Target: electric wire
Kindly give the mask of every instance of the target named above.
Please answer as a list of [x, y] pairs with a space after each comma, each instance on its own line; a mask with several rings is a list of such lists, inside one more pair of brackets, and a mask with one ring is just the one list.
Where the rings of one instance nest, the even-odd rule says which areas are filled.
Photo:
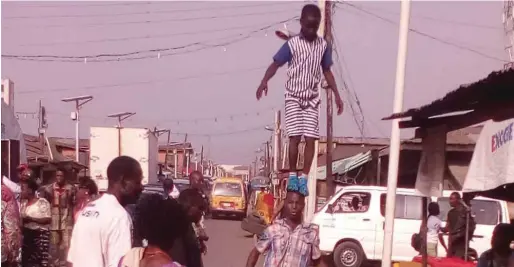
[[181, 80], [187, 80], [192, 79], [203, 78], [211, 76], [218, 76], [230, 74], [247, 72], [257, 70], [262, 70], [268, 67], [263, 65], [259, 66], [247, 68], [239, 68], [235, 70], [226, 71], [220, 72], [211, 72], [180, 77], [167, 80], [159, 80], [137, 81], [109, 84], [75, 87], [52, 88], [46, 89], [29, 89], [17, 91], [16, 94], [29, 94], [51, 92], [58, 92], [80, 90], [90, 90], [112, 88], [120, 88], [129, 86], [133, 86], [154, 84], [166, 82], [175, 82]]
[[59, 42], [36, 43], [22, 44], [18, 46], [22, 47], [46, 46], [67, 45], [90, 44], [95, 43], [120, 42], [135, 40], [149, 40], [156, 39], [173, 37], [178, 36], [187, 36], [208, 33], [222, 32], [234, 30], [253, 28], [258, 27], [262, 27], [262, 23], [258, 25], [250, 25], [229, 27], [214, 29], [206, 29], [194, 31], [179, 32], [164, 34], [149, 35], [137, 36], [124, 37], [112, 38], [107, 38], [88, 40], [77, 41]]
[[291, 13], [291, 8], [286, 9], [267, 11], [260, 12], [240, 13], [231, 14], [223, 15], [215, 15], [192, 17], [181, 18], [177, 18], [154, 20], [139, 20], [119, 22], [104, 22], [98, 23], [76, 24], [49, 24], [45, 25], [35, 24], [16, 25], [15, 27], [3, 26], [3, 30], [4, 29], [16, 28], [18, 31], [22, 25], [24, 27], [29, 27], [34, 29], [49, 28], [62, 28], [71, 27], [75, 28], [88, 27], [94, 27], [115, 26], [126, 25], [149, 24], [155, 24], [175, 22], [195, 21], [200, 20], [208, 20], [224, 18], [236, 18], [252, 16], [265, 15], [277, 14], [286, 12]]
[[226, 6], [203, 7], [201, 8], [179, 9], [166, 9], [147, 11], [126, 12], [118, 13], [112, 13], [90, 14], [79, 14], [57, 15], [26, 16], [7, 16], [2, 19], [41, 19], [64, 18], [87, 18], [110, 17], [130, 16], [141, 15], [170, 14], [173, 13], [182, 13], [202, 11], [223, 10], [227, 10], [243, 8], [268, 7], [280, 5], [291, 4], [287, 2], [281, 2], [277, 3], [254, 4], [250, 5]]
[[[276, 22], [245, 33], [241, 33], [223, 38], [218, 38], [214, 40], [226, 39], [231, 37], [235, 37], [235, 39], [221, 43], [215, 44], [208, 44], [211, 40], [199, 41], [179, 46], [141, 50], [123, 53], [108, 53], [87, 55], [75, 56], [49, 55], [21, 55], [3, 54], [1, 58], [9, 59], [35, 61], [50, 62], [74, 62], [78, 63], [99, 62], [108, 62], [119, 61], [136, 60], [150, 58], [157, 58], [185, 53], [189, 53], [216, 47], [224, 47], [247, 39], [258, 33], [269, 29], [278, 24], [282, 24], [299, 18], [295, 15], [294, 17]], [[185, 51], [181, 53], [160, 54], [164, 52], [170, 52], [177, 50], [189, 48], [198, 46], [202, 46], [192, 51]], [[152, 53], [152, 55], [144, 55], [144, 54]]]
[[[419, 35], [449, 46], [476, 54], [485, 58], [501, 62], [508, 62], [508, 61], [482, 52], [472, 48], [448, 41], [426, 33], [410, 27], [408, 30]], [[371, 16], [394, 25], [398, 25], [398, 23], [390, 19], [386, 18], [374, 13], [367, 10], [359, 6], [350, 3], [346, 2], [339, 2], [345, 5], [349, 6]]]

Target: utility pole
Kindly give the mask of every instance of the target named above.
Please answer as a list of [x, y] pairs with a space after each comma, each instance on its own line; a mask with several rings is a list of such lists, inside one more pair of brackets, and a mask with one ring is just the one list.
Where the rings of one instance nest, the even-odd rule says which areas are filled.
[[[315, 141], [314, 154], [308, 180], [308, 190], [310, 193], [306, 200], [306, 204], [304, 214], [304, 221], [309, 222], [311, 221], [316, 210], [317, 202], [317, 157], [319, 149], [319, 142]], [[332, 107], [331, 92], [327, 91], [327, 111], [327, 167], [327, 182], [328, 192], [331, 192], [330, 186], [333, 185], [333, 179], [331, 184], [330, 182], [332, 178], [331, 172], [332, 168], [332, 161], [328, 159], [330, 149], [328, 146], [328, 140], [331, 144], [332, 123], [331, 122]], [[320, 26], [318, 30], [318, 36], [325, 36], [326, 20], [331, 18], [330, 12], [325, 12], [328, 6], [331, 11], [331, 2], [324, 0], [318, 0], [318, 5], [321, 12], [321, 19]], [[319, 91], [323, 88], [321, 82], [319, 85]]]
[[[333, 144], [333, 106], [332, 89], [327, 86], [325, 88], [326, 93], [327, 105], [326, 113], [327, 111], [327, 129], [326, 170], [327, 192], [327, 199], [332, 196], [335, 192], [335, 187], [333, 174], [332, 170], [333, 160], [332, 156]], [[319, 5], [324, 4], [325, 7], [323, 12], [325, 17], [324, 22], [324, 37], [327, 43], [329, 48], [332, 49], [332, 8], [333, 4], [332, 1], [326, 1], [322, 0]]]
[[[186, 145], [188, 136], [186, 132], [184, 139], [183, 146], [183, 157], [181, 169], [184, 167], [184, 160], [186, 160], [186, 166], [188, 169], [188, 159], [186, 154], [187, 148], [186, 150]], [[189, 170], [186, 170], [186, 174], [188, 171]]]
[[171, 131], [170, 129], [166, 129], [158, 130], [156, 129], [154, 130], [155, 134], [159, 137], [161, 134], [166, 133], [167, 133], [167, 139], [166, 146], [164, 164], [166, 170], [168, 167], [168, 160], [169, 150], [171, 135]]
[[137, 113], [131, 112], [119, 112], [121, 113], [116, 113], [108, 115], [107, 117], [112, 118], [116, 118], [118, 122], [117, 126], [116, 126], [118, 130], [118, 155], [121, 156], [122, 154], [122, 136], [121, 131], [122, 127], [121, 123], [128, 118], [135, 115]]
[[89, 102], [93, 99], [93, 96], [87, 95], [88, 96], [83, 96], [67, 98], [61, 99], [61, 101], [66, 102], [75, 102], [75, 111], [71, 115], [72, 120], [75, 120], [76, 123], [75, 128], [75, 154], [76, 162], [79, 162], [79, 157], [80, 153], [79, 148], [80, 150], [79, 141], [79, 127], [80, 123], [79, 112], [80, 108], [85, 104]]

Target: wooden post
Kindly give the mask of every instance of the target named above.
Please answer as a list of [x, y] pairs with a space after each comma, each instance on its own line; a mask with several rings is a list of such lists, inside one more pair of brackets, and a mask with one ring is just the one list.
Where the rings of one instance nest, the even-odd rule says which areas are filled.
[[[331, 197], [335, 192], [335, 186], [333, 174], [332, 170], [333, 160], [332, 156], [333, 146], [333, 108], [332, 89], [327, 86], [325, 89], [326, 93], [327, 109], [326, 108], [327, 118], [327, 124], [326, 165], [326, 171], [327, 193], [327, 199]], [[332, 8], [333, 4], [332, 1], [324, 1], [325, 8], [324, 9], [324, 37], [328, 45], [329, 49], [331, 49], [332, 39]], [[317, 156], [317, 153], [314, 155]]]

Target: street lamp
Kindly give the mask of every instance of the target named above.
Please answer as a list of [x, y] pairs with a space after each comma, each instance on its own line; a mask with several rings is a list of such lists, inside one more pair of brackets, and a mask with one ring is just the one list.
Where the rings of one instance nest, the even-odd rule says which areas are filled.
[[126, 119], [136, 114], [135, 112], [119, 112], [121, 113], [116, 113], [108, 115], [107, 117], [112, 118], [117, 118], [118, 122], [118, 128], [121, 128], [121, 122]]
[[85, 95], [87, 96], [83, 96], [66, 98], [61, 99], [61, 101], [66, 102], [75, 102], [75, 111], [71, 113], [71, 119], [75, 121], [76, 125], [75, 134], [75, 157], [77, 162], [79, 162], [79, 128], [80, 124], [79, 113], [80, 108], [85, 104], [89, 102], [93, 99], [93, 96], [89, 95]]
[[167, 137], [166, 148], [164, 164], [166, 169], [168, 168], [168, 163], [167, 165], [169, 151], [170, 141], [171, 130], [169, 129], [164, 129], [158, 130], [155, 127], [154, 132], [157, 136], [158, 137], [163, 134], [166, 133], [167, 133]]

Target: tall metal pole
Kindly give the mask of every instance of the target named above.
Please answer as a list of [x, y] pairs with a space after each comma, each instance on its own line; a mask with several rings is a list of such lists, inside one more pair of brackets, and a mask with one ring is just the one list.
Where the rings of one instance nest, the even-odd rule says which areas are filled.
[[[309, 195], [306, 200], [306, 207], [304, 211], [304, 219], [307, 223], [311, 221], [316, 209], [316, 204], [317, 200], [316, 196], [317, 188], [317, 165], [318, 165], [317, 161], [318, 157], [319, 142], [315, 140], [314, 155], [310, 171], [309, 170], [308, 187]], [[320, 26], [318, 30], [318, 36], [324, 36], [326, 15], [325, 9], [326, 5], [326, 0], [318, 0], [318, 5], [320, 9], [321, 13], [321, 19]], [[319, 84], [319, 90], [323, 89], [322, 88], [321, 84]]]
[[[333, 139], [333, 107], [332, 88], [325, 87], [327, 106], [326, 110], [327, 114], [327, 124], [326, 165], [327, 196], [328, 197], [332, 196], [335, 192], [335, 187], [333, 174], [332, 169], [333, 159], [332, 161]], [[325, 8], [324, 12], [325, 19], [323, 20], [325, 24], [324, 27], [324, 37], [327, 43], [329, 48], [332, 49], [332, 7], [333, 3], [330, 1], [320, 1], [320, 5], [324, 3]]]
[[61, 101], [66, 102], [74, 102], [75, 104], [75, 113], [73, 117], [71, 118], [75, 120], [75, 158], [78, 163], [79, 161], [79, 157], [80, 153], [79, 151], [80, 147], [79, 142], [80, 118], [79, 113], [80, 108], [85, 104], [89, 102], [93, 99], [93, 96], [87, 95], [88, 96], [83, 96], [67, 98], [61, 99]]
[[79, 141], [79, 136], [80, 122], [80, 118], [79, 114], [80, 104], [78, 100], [76, 102], [76, 116], [75, 135], [75, 157], [77, 162], [79, 162], [79, 148], [80, 150]]
[[165, 155], [165, 159], [164, 161], [165, 165], [165, 169], [169, 168], [168, 167], [168, 161], [169, 149], [171, 137], [171, 130], [168, 130], [167, 133], [168, 134], [167, 137], [166, 150]]
[[[386, 208], [385, 215], [384, 238], [382, 260], [382, 267], [391, 267], [392, 248], [393, 244], [394, 218], [396, 198], [396, 194], [399, 159], [400, 139], [399, 118], [392, 121], [392, 126], [390, 144], [390, 150], [388, 170], [387, 183]], [[393, 111], [395, 113], [401, 112], [403, 108], [403, 101], [406, 63], [407, 55], [410, 12], [410, 0], [401, 0], [401, 11], [399, 31], [399, 39], [397, 59], [397, 64], [395, 88], [394, 106]]]

